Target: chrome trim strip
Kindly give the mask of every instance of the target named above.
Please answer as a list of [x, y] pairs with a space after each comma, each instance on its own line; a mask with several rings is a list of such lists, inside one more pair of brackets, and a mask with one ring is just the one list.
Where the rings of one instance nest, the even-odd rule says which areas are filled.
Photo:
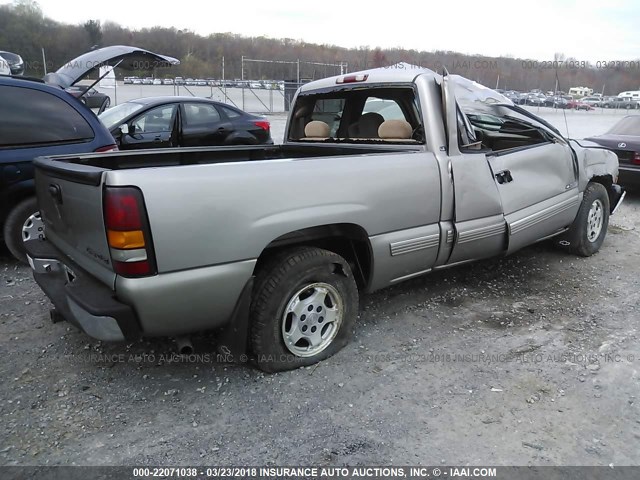
[[506, 227], [504, 221], [503, 223], [491, 225], [484, 227], [482, 227], [460, 233], [458, 239], [457, 243], [461, 244], [479, 240], [497, 235], [504, 234], [506, 231]]
[[439, 234], [431, 234], [433, 235], [424, 236], [412, 239], [394, 242], [389, 244], [391, 256], [395, 256], [410, 253], [421, 250], [437, 247], [439, 243]]
[[411, 274], [396, 278], [392, 279], [389, 283], [395, 283], [399, 282], [415, 277], [423, 275], [430, 272], [432, 269], [430, 268], [428, 269], [422, 270], [418, 272], [415, 272]]
[[578, 197], [574, 197], [540, 211], [534, 213], [509, 224], [509, 231], [510, 235], [515, 235], [533, 226], [567, 210], [579, 204], [581, 199]]

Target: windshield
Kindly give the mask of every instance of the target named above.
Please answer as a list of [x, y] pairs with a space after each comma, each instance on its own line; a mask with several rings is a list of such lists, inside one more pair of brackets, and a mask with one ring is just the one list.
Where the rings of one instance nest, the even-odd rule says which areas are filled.
[[104, 125], [110, 130], [114, 127], [119, 126], [125, 118], [143, 108], [143, 105], [138, 103], [127, 102], [114, 107], [107, 110], [98, 116]]
[[619, 135], [640, 136], [640, 115], [635, 115], [633, 116], [629, 116], [622, 119], [607, 132], [609, 134]]

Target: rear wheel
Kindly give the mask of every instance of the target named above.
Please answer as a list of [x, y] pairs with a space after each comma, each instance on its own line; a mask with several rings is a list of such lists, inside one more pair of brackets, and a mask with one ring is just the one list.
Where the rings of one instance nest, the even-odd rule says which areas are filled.
[[24, 200], [17, 204], [9, 214], [6, 220], [3, 233], [5, 242], [7, 247], [14, 257], [24, 263], [27, 263], [26, 252], [24, 246], [24, 242], [32, 239], [41, 238], [44, 234], [44, 227], [38, 209], [36, 199], [32, 197]]
[[260, 369], [270, 372], [286, 370], [313, 364], [334, 354], [348, 342], [358, 311], [358, 290], [351, 270], [347, 262], [337, 254], [319, 248], [301, 247], [280, 253], [266, 262], [258, 272], [251, 307], [251, 345]]
[[560, 244], [565, 246], [571, 252], [581, 256], [591, 256], [599, 250], [603, 243], [608, 228], [610, 207], [608, 194], [604, 186], [598, 183], [590, 183], [585, 191], [581, 205], [575, 220], [569, 231], [560, 238]]

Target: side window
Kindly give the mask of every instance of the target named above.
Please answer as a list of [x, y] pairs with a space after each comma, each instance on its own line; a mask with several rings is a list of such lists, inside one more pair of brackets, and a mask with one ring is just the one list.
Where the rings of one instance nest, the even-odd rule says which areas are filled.
[[68, 143], [92, 140], [94, 136], [93, 130], [84, 117], [68, 103], [52, 94], [44, 91], [28, 88], [9, 86], [0, 86], [0, 104], [5, 114], [0, 115], [0, 147], [13, 146], [27, 146], [31, 145], [66, 142]]
[[[530, 147], [547, 143], [549, 139], [543, 128], [535, 125], [524, 119], [517, 118], [517, 113], [513, 112], [508, 116], [501, 116], [485, 113], [481, 114], [473, 113], [463, 116], [469, 125], [465, 130], [471, 129], [474, 137], [467, 140], [477, 148], [489, 149], [496, 152], [525, 147]], [[460, 142], [464, 145], [466, 141], [463, 136]]]
[[188, 103], [184, 105], [184, 122], [186, 126], [198, 126], [207, 125], [220, 122], [221, 118], [219, 113], [213, 105], [201, 103]]
[[176, 106], [174, 105], [166, 105], [152, 109], [138, 117], [133, 123], [136, 133], [146, 133], [167, 132], [172, 130], [173, 122]]
[[225, 107], [221, 107], [224, 112], [229, 119], [233, 119], [237, 118], [241, 116], [241, 114], [235, 110]]

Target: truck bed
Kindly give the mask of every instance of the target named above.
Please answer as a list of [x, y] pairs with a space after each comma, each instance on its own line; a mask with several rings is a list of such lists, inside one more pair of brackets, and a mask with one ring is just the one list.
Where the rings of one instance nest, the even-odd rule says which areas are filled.
[[[60, 251], [60, 257], [116, 292], [118, 299], [135, 308], [144, 332], [155, 336], [176, 333], [176, 319], [189, 310], [193, 330], [207, 328], [227, 320], [241, 291], [252, 275], [259, 257], [266, 248], [319, 227], [345, 228], [371, 244], [371, 254], [381, 258], [379, 272], [372, 272], [372, 288], [377, 288], [418, 269], [425, 269], [436, 260], [441, 202], [440, 171], [436, 158], [422, 146], [352, 146], [289, 145], [144, 151], [139, 152], [40, 158], [36, 162], [36, 190], [48, 241]], [[105, 191], [136, 188], [142, 196], [142, 206], [148, 218], [149, 251], [155, 260], [157, 274], [141, 278], [127, 278], [114, 272], [103, 209]], [[428, 250], [413, 249], [391, 262], [390, 243], [428, 237], [433, 243]]]

